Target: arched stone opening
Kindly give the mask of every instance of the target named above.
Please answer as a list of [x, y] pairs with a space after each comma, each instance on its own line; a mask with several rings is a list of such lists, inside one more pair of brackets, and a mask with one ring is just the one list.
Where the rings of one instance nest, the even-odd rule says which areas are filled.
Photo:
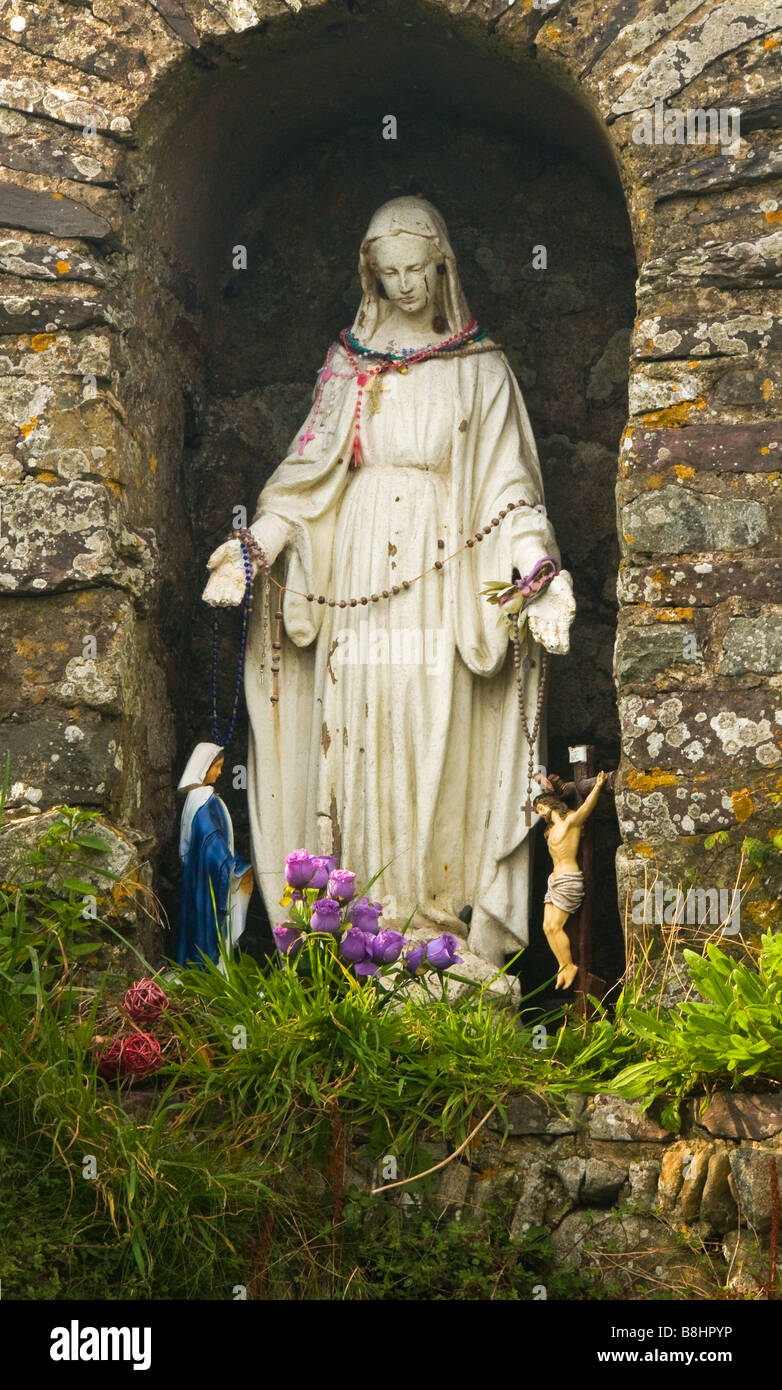
[[[542, 77], [535, 64], [487, 37], [481, 43], [443, 14], [380, 5], [348, 27], [322, 11], [223, 41], [171, 74], [144, 111], [125, 175], [134, 200], [130, 231], [135, 325], [130, 334], [125, 394], [149, 443], [162, 583], [155, 622], [159, 659], [165, 665], [176, 730], [176, 765], [209, 726], [209, 613], [200, 602], [204, 559], [230, 528], [237, 505], [250, 508], [307, 410], [316, 370], [357, 303], [356, 253], [373, 208], [398, 193], [420, 192], [441, 208], [449, 224], [468, 298], [479, 319], [503, 345], [525, 393], [542, 460], [548, 505], [566, 562], [575, 575], [579, 611], [570, 657], [554, 660], [549, 715], [549, 765], [565, 772], [569, 744], [594, 742], [602, 764], [617, 765], [619, 741], [612, 673], [618, 556], [614, 495], [617, 449], [625, 420], [628, 352], [634, 307], [635, 261], [625, 205], [602, 127], [576, 95]], [[611, 980], [622, 970], [621, 932], [614, 893], [607, 891], [598, 914], [599, 968]], [[221, 617], [220, 713], [231, 705], [238, 622]], [[614, 884], [615, 822], [608, 814], [598, 822], [598, 870], [603, 887]], [[172, 907], [177, 855], [170, 839], [160, 860], [162, 894]], [[229, 768], [245, 761], [246, 727], [240, 720], [227, 762]], [[225, 786], [239, 835], [247, 834], [244, 798]], [[527, 958], [534, 982], [539, 922]], [[382, 138], [388, 115], [397, 121], [396, 139]]]

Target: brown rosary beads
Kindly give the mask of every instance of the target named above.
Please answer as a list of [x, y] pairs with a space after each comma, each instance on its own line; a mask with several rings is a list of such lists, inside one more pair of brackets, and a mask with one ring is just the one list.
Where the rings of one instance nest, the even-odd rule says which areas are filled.
[[[272, 688], [271, 703], [276, 706], [279, 698], [279, 671], [282, 642], [282, 595], [287, 590], [311, 603], [342, 609], [375, 603], [398, 595], [432, 572], [442, 570], [445, 564], [489, 535], [510, 512], [525, 507], [530, 508], [534, 506], [523, 498], [516, 502], [509, 502], [488, 525], [477, 531], [456, 551], [442, 560], [437, 560], [426, 570], [415, 577], [368, 596], [338, 600], [311, 592], [306, 594], [282, 584], [272, 576], [268, 559], [249, 528], [237, 528], [233, 534], [243, 545], [262, 573], [279, 591], [279, 605], [275, 612], [275, 631], [272, 643]], [[262, 652], [266, 649], [267, 633], [267, 616], [265, 603], [263, 614]], [[540, 714], [540, 708], [537, 712], [532, 738], [537, 736]], [[520, 686], [520, 711], [526, 728], [522, 691]], [[518, 668], [518, 639], [514, 643], [514, 660]]]

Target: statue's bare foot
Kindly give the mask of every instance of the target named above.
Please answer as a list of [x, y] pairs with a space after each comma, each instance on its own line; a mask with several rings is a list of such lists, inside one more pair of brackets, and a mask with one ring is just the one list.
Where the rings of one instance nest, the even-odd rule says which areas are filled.
[[559, 971], [555, 987], [557, 990], [570, 988], [578, 972], [578, 966], [572, 963], [565, 966]]

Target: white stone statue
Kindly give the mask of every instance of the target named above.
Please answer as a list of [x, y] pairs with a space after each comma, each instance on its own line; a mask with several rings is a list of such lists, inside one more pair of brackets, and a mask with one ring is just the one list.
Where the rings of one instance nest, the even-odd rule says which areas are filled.
[[[529, 419], [517, 382], [501, 350], [481, 335], [466, 305], [445, 224], [434, 206], [415, 197], [390, 200], [374, 214], [360, 249], [361, 303], [351, 332], [331, 348], [315, 389], [312, 410], [260, 497], [251, 532], [285, 586], [278, 705], [270, 701], [271, 638], [280, 591], [265, 585], [269, 617], [265, 654], [259, 588], [248, 637], [245, 688], [251, 726], [248, 779], [254, 869], [273, 924], [283, 919], [284, 856], [299, 847], [337, 855], [362, 884], [383, 867], [371, 895], [383, 902], [386, 924], [468, 933], [459, 912], [472, 907], [467, 948], [495, 966], [527, 941], [530, 805], [540, 787], [532, 783], [506, 626], [480, 593], [486, 581], [528, 574], [545, 555], [560, 558], [544, 506], [541, 473]], [[539, 643], [555, 654], [566, 652], [575, 608], [569, 574], [562, 570], [527, 610], [522, 639], [525, 714], [532, 729], [541, 667]], [[246, 584], [238, 540], [233, 538], [212, 553], [204, 599], [215, 605], [239, 604]], [[521, 499], [530, 505], [511, 508], [478, 544], [473, 536]], [[533, 762], [538, 766], [543, 747], [537, 738]]]

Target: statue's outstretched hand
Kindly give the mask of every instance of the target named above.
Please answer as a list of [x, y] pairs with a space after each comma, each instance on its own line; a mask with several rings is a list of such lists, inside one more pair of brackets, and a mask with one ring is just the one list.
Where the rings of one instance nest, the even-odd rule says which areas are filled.
[[236, 606], [241, 603], [245, 592], [246, 581], [242, 558], [240, 540], [232, 538], [220, 545], [210, 556], [207, 566], [210, 572], [210, 576], [202, 595], [204, 601], [213, 606]]
[[576, 609], [571, 577], [568, 571], [562, 570], [551, 581], [543, 593], [530, 604], [527, 615], [531, 636], [553, 654], [563, 654], [569, 651], [569, 631]]

